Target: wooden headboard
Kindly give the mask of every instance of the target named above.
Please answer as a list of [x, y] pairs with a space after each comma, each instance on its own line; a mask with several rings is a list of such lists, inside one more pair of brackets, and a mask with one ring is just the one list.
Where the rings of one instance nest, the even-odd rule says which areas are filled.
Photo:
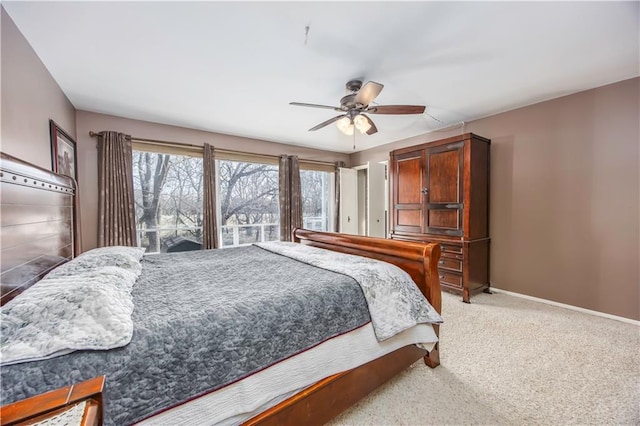
[[0, 255], [1, 263], [0, 284], [1, 304], [5, 303], [36, 282], [52, 269], [74, 257], [76, 251], [75, 242], [75, 198], [76, 188], [75, 181], [70, 177], [59, 175], [0, 152]]

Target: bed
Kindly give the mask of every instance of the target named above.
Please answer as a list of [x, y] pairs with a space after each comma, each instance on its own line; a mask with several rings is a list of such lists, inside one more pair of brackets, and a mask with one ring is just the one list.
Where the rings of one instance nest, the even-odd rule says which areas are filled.
[[[439, 245], [412, 243], [295, 229], [293, 245], [242, 248], [141, 257], [141, 274], [130, 291], [140, 304], [133, 311], [136, 328], [130, 344], [106, 351], [77, 351], [57, 357], [2, 367], [3, 403], [8, 403], [105, 374], [105, 424], [202, 424], [206, 422], [225, 424], [323, 424], [420, 358], [433, 368], [439, 364], [438, 321], [417, 324], [380, 340], [378, 335], [386, 326], [361, 309], [373, 305], [350, 275], [356, 263], [363, 263], [363, 272], [373, 267], [361, 258], [381, 260], [397, 266], [407, 273], [437, 313], [441, 307], [437, 268]], [[75, 187], [73, 181], [3, 154], [1, 166], [2, 192], [2, 253], [12, 251], [11, 262], [2, 261], [2, 288], [3, 304], [15, 296], [17, 302], [31, 293], [16, 296], [47, 274], [44, 281], [54, 279], [57, 273], [88, 257], [84, 254], [69, 262], [74, 257]], [[240, 353], [237, 358], [252, 361], [232, 374], [213, 358], [205, 363], [187, 351], [179, 351], [176, 377], [196, 373], [188, 378], [191, 390], [164, 371], [167, 361], [154, 358], [169, 351], [165, 342], [160, 350], [119, 356], [133, 347], [154, 348], [155, 330], [173, 312], [182, 327], [171, 339], [183, 348], [191, 341], [205, 344], [193, 353], [219, 353], [210, 348], [221, 342], [238, 350], [249, 337], [242, 331], [229, 336], [222, 330], [213, 331], [223, 319], [200, 312], [208, 279], [225, 290], [203, 305], [216, 307], [215, 311], [244, 311], [251, 325], [241, 330], [262, 329], [266, 318], [273, 315], [276, 325], [258, 335], [259, 351]], [[106, 367], [137, 364], [160, 372], [160, 379], [123, 372]], [[242, 272], [236, 285], [227, 285], [224, 265], [235, 265], [227, 274]], [[282, 305], [273, 302], [275, 288], [292, 298]], [[154, 405], [130, 416], [133, 407], [155, 398]], [[349, 260], [337, 270], [331, 270], [337, 252]], [[236, 286], [254, 292], [239, 305]], [[160, 285], [158, 280], [172, 267], [178, 271]], [[268, 283], [272, 276], [284, 274], [279, 284]], [[304, 350], [290, 341], [308, 339]], [[197, 287], [191, 278], [204, 275], [204, 282]], [[292, 294], [303, 288], [310, 292], [301, 297]], [[297, 309], [304, 316], [296, 319], [289, 314]], [[283, 353], [264, 353], [268, 345]], [[42, 235], [23, 231], [27, 229], [43, 229]], [[309, 249], [308, 259], [294, 258]], [[214, 382], [208, 381], [215, 375], [228, 376]], [[145, 390], [146, 383], [157, 387], [155, 392]], [[10, 247], [5, 244], [7, 234], [13, 239]], [[329, 296], [338, 288], [348, 292]], [[257, 270], [248, 270], [251, 264], [261, 265]], [[197, 323], [204, 323], [204, 328], [195, 332]], [[147, 392], [161, 397], [140, 397]], [[5, 222], [9, 210], [14, 221]], [[388, 304], [375, 302], [382, 311]], [[260, 357], [267, 359], [265, 365], [257, 362]], [[332, 305], [327, 304], [330, 298], [339, 299]], [[147, 340], [135, 340], [144, 333]], [[33, 245], [33, 240], [48, 242]], [[210, 258], [214, 251], [220, 259]], [[108, 360], [98, 358], [105, 352]]]

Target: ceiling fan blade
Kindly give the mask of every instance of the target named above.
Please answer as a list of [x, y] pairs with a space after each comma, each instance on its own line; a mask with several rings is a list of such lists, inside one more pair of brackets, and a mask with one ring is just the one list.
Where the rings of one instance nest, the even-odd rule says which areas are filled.
[[378, 106], [372, 107], [366, 110], [367, 113], [376, 114], [393, 114], [397, 115], [408, 114], [422, 114], [425, 110], [426, 106], [400, 105], [385, 105], [383, 106]]
[[377, 128], [373, 122], [369, 117], [364, 114], [359, 114], [362, 115], [367, 120], [371, 127], [365, 132], [369, 135], [372, 135], [378, 132]]
[[303, 103], [295, 102], [291, 102], [288, 104], [295, 106], [309, 107], [326, 109], [330, 109], [338, 111], [343, 111], [338, 107], [336, 107], [324, 105], [315, 104]]
[[365, 106], [370, 104], [379, 94], [382, 90], [384, 86], [381, 84], [374, 82], [370, 81], [360, 88], [360, 89], [356, 95], [354, 102]]
[[346, 116], [346, 114], [342, 114], [325, 121], [309, 129], [309, 131], [314, 131], [322, 128], [332, 123], [337, 121], [341, 118]]

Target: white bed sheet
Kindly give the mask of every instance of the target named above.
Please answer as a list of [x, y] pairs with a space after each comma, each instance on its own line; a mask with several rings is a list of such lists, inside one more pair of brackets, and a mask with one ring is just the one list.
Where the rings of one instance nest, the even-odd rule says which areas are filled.
[[238, 424], [275, 405], [288, 397], [328, 376], [357, 367], [407, 345], [419, 343], [426, 349], [432, 349], [438, 339], [431, 324], [420, 324], [382, 342], [377, 341], [371, 322], [353, 331], [329, 340], [317, 346], [221, 389], [170, 409], [137, 424], [158, 426], [175, 425], [223, 425]]

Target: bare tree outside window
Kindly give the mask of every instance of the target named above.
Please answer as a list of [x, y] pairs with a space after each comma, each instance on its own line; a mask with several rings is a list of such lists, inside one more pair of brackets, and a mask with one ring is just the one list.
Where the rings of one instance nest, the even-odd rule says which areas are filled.
[[178, 229], [184, 229], [184, 235], [202, 244], [203, 202], [203, 162], [201, 158], [182, 156], [172, 156], [172, 160], [162, 195], [163, 199], [163, 211], [167, 219], [171, 219], [173, 225], [176, 229], [173, 235], [178, 236]]
[[[149, 253], [164, 252], [179, 239], [190, 243], [190, 249], [202, 247], [203, 197], [203, 162], [201, 157], [133, 151], [134, 190], [139, 244], [147, 249]], [[279, 235], [278, 186], [278, 173], [277, 166], [265, 164], [225, 161], [218, 161], [219, 200], [218, 205], [222, 224], [223, 246], [246, 244], [257, 241], [277, 240]]]
[[166, 250], [168, 241], [177, 237], [185, 238], [194, 243], [192, 247], [201, 246], [202, 241], [203, 177], [203, 167], [202, 158], [178, 155], [133, 151], [134, 195], [139, 245], [147, 248], [147, 252], [154, 253]]
[[239, 245], [262, 241], [279, 240], [278, 169], [276, 165], [219, 160], [218, 164], [219, 186], [219, 204], [221, 221], [222, 247]]
[[[134, 192], [139, 245], [147, 248], [148, 253], [166, 252], [177, 240], [190, 242], [189, 249], [201, 248], [202, 241], [203, 203], [203, 161], [201, 157], [133, 151]], [[220, 218], [221, 247], [226, 247], [279, 239], [278, 166], [270, 164], [217, 160], [218, 206]], [[303, 221], [306, 228], [318, 230], [329, 230], [330, 173], [317, 171], [301, 170], [301, 179], [303, 206]]]
[[170, 162], [170, 155], [166, 155], [134, 151], [133, 156], [134, 196], [136, 207], [136, 216], [137, 228], [140, 230], [147, 230], [145, 234], [138, 233], [138, 240], [143, 239], [141, 246], [147, 246], [147, 251], [151, 252], [155, 252], [159, 251], [159, 235], [157, 231], [158, 226], [161, 220], [160, 203], [160, 195], [166, 179]]

